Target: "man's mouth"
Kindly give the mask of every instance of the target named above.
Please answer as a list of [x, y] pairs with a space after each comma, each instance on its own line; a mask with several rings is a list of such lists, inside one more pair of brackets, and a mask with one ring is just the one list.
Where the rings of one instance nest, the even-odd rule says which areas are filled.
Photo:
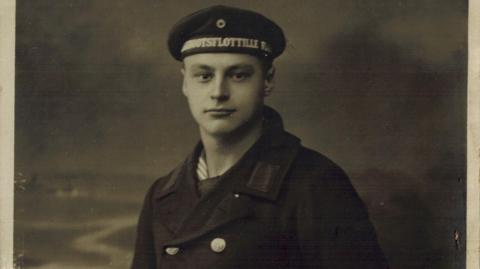
[[204, 112], [210, 115], [220, 117], [226, 116], [230, 116], [232, 114], [236, 111], [236, 109], [228, 108], [213, 108], [209, 109], [205, 109], [205, 111]]

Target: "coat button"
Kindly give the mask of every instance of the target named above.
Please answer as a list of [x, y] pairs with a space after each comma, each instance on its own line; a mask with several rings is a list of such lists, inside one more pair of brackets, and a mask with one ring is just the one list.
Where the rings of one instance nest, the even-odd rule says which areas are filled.
[[226, 241], [222, 238], [216, 238], [212, 240], [210, 245], [213, 252], [220, 253], [224, 251], [226, 247]]
[[240, 196], [240, 194], [236, 193], [235, 193], [232, 195], [236, 198], [239, 198]]
[[166, 253], [170, 255], [175, 255], [179, 252], [179, 248], [177, 247], [167, 247], [165, 250]]

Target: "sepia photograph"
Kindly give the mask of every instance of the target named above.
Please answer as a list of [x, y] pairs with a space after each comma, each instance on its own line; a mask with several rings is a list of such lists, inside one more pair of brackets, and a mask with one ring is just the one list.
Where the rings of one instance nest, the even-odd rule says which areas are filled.
[[231, 268], [467, 269], [467, 89], [469, 49], [468, 38], [469, 2], [448, 0], [348, 1], [158, 0], [100, 0], [17, 0], [15, 10], [13, 252], [14, 268], [58, 269]]

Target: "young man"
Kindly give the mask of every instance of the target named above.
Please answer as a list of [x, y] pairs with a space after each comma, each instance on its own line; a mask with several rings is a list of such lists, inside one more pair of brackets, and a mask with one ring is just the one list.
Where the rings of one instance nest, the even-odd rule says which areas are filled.
[[157, 180], [147, 193], [139, 221], [135, 253], [132, 268], [355, 268], [388, 268], [377, 242], [374, 230], [368, 219], [367, 211], [344, 172], [330, 160], [318, 153], [303, 147], [298, 138], [284, 131], [280, 114], [264, 105], [264, 98], [272, 93], [274, 82], [273, 59], [281, 54], [285, 47], [285, 38], [280, 27], [259, 13], [223, 6], [214, 6], [189, 15], [174, 26], [170, 34], [168, 43], [171, 55], [183, 63], [183, 93], [187, 99], [192, 114], [199, 127], [201, 140], [188, 158], [168, 175]]

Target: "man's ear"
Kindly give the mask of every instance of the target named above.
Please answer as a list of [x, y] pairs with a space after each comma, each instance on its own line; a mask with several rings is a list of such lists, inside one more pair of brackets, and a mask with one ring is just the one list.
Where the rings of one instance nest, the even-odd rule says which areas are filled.
[[273, 66], [271, 66], [265, 75], [265, 83], [264, 92], [264, 96], [269, 96], [272, 92], [274, 88], [275, 82], [274, 78], [275, 76], [275, 67]]
[[182, 67], [180, 71], [181, 71], [183, 78], [182, 87], [182, 91], [183, 95], [185, 95], [186, 97], [185, 82], [185, 78], [184, 80], [185, 74], [185, 69]]

